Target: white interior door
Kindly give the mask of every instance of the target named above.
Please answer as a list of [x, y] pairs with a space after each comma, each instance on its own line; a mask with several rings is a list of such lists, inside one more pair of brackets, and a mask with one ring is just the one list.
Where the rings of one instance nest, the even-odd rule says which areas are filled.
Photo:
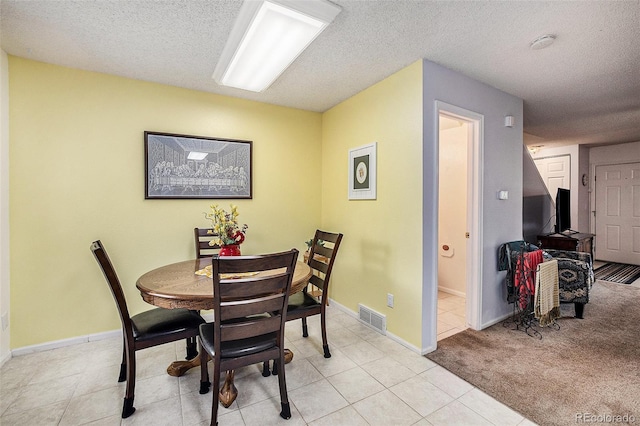
[[547, 158], [533, 159], [547, 188], [552, 199], [555, 200], [558, 188], [570, 189], [570, 155], [560, 155], [562, 156], [546, 157]]
[[640, 163], [599, 166], [596, 167], [595, 197], [596, 203], [596, 245], [595, 257], [599, 260], [640, 265]]

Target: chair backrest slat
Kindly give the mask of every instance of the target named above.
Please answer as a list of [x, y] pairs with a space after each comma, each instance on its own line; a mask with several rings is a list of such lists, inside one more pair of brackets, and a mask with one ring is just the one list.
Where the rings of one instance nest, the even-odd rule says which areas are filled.
[[312, 275], [312, 276], [309, 281], [310, 284], [312, 284], [317, 287], [321, 290], [324, 290], [325, 284], [326, 281], [322, 278], [317, 275]]
[[327, 271], [329, 267], [329, 264], [320, 261], [316, 258], [312, 259], [310, 259], [308, 263], [312, 268], [325, 274], [326, 274]]
[[217, 254], [220, 248], [220, 245], [210, 245], [210, 241], [218, 236], [212, 228], [194, 228], [195, 247], [196, 257], [198, 258], [211, 257]]
[[318, 245], [315, 249], [315, 254], [317, 254], [323, 256], [327, 258], [330, 258], [334, 250], [334, 247], [330, 247], [322, 246]]
[[272, 277], [264, 278], [266, 277], [221, 281], [222, 292], [221, 296], [223, 301], [229, 298], [241, 298], [261, 294], [271, 294], [277, 291], [286, 285], [286, 280], [290, 277], [285, 273], [280, 273]]
[[260, 335], [268, 334], [276, 332], [280, 329], [281, 318], [277, 316], [273, 316], [251, 321], [244, 321], [240, 323], [225, 325], [224, 323], [221, 327], [221, 337], [222, 341], [226, 341], [244, 339]]
[[222, 321], [267, 313], [275, 312], [280, 310], [282, 306], [284, 294], [282, 293], [272, 295], [239, 301], [229, 302], [223, 302], [221, 316]]
[[[327, 292], [330, 278], [333, 266], [343, 235], [340, 233], [336, 234], [320, 230], [316, 230], [312, 243], [307, 263], [312, 268], [313, 274], [309, 282], [322, 290], [322, 298], [324, 302], [328, 296]], [[322, 246], [318, 243], [320, 240], [324, 242]]]

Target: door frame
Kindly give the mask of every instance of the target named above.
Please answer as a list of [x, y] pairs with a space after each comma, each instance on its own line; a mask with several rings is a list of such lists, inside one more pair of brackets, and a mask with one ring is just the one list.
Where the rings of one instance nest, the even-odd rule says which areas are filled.
[[[467, 243], [466, 303], [466, 320], [467, 326], [475, 330], [481, 330], [482, 293], [483, 237], [482, 233], [483, 191], [483, 176], [484, 116], [475, 112], [450, 104], [435, 100], [435, 121], [439, 129], [439, 118], [441, 114], [463, 121], [469, 125], [469, 133], [467, 149], [467, 166], [469, 170], [467, 177], [467, 231], [469, 235]], [[439, 130], [436, 133], [436, 151], [439, 159], [440, 134]], [[433, 335], [436, 340], [432, 346], [437, 347], [437, 322], [431, 325], [434, 330]], [[438, 194], [435, 198], [437, 204], [439, 197], [439, 169], [436, 174]], [[437, 296], [431, 308], [437, 313]], [[438, 209], [436, 208], [437, 223], [439, 222]], [[437, 260], [436, 263], [436, 288], [437, 286]], [[439, 250], [435, 250], [436, 256]], [[437, 162], [435, 167], [439, 167]]]

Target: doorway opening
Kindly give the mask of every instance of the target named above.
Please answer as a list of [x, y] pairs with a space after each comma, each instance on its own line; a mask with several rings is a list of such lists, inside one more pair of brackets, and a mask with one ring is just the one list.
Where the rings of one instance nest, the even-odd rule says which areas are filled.
[[438, 225], [438, 270], [437, 341], [441, 340], [467, 328], [466, 312], [467, 246], [465, 235], [467, 231], [467, 188], [469, 123], [444, 113], [439, 113], [439, 179], [438, 192], [439, 196]]
[[438, 116], [438, 233], [437, 268], [438, 286], [436, 340], [440, 340], [468, 328], [480, 329], [482, 244], [481, 226], [482, 198], [482, 150], [483, 116], [455, 106], [437, 102], [436, 109]]

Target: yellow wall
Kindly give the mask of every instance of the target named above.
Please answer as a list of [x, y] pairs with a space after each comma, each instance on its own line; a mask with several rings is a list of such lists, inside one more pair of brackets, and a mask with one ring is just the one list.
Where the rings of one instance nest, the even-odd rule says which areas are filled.
[[[304, 243], [320, 225], [320, 191], [322, 118], [320, 114], [40, 63], [9, 56], [10, 104], [11, 348], [15, 348], [120, 328], [115, 305], [88, 245], [95, 239], [102, 239], [122, 281], [132, 314], [148, 309], [135, 289], [135, 279], [149, 269], [194, 257], [192, 228], [208, 226], [202, 214], [214, 200], [144, 200], [144, 130], [253, 141], [253, 199], [232, 201], [239, 206], [240, 220], [250, 225], [243, 253], [255, 253], [305, 247]], [[325, 161], [338, 157], [338, 164], [346, 164], [346, 146], [381, 137], [382, 178], [388, 177], [389, 155], [404, 155], [412, 167], [420, 156], [407, 152], [393, 153], [395, 144], [407, 145], [406, 129], [389, 124], [385, 132], [337, 142], [340, 153], [332, 154], [334, 143], [330, 143]], [[347, 234], [347, 248], [358, 243], [349, 223], [330, 223]], [[338, 175], [341, 198], [345, 198], [346, 178], [341, 170]], [[417, 253], [418, 239], [407, 238], [406, 250]], [[394, 261], [399, 267], [409, 261], [404, 255]], [[386, 200], [390, 188], [385, 184], [379, 190]], [[402, 220], [406, 225], [413, 224], [413, 212]], [[387, 211], [397, 197], [384, 202]], [[340, 207], [329, 190], [331, 204]], [[347, 261], [340, 273], [349, 272]], [[409, 285], [404, 279], [394, 285]], [[225, 207], [230, 201], [216, 200]]]
[[[419, 61], [358, 94], [323, 114], [322, 153], [322, 224], [326, 230], [343, 232], [344, 237], [332, 277], [330, 297], [355, 312], [361, 303], [387, 316], [388, 331], [416, 347], [421, 348], [422, 251], [422, 62]], [[377, 141], [377, 200], [348, 201], [348, 150]], [[395, 295], [395, 308], [386, 307], [387, 292]]]

